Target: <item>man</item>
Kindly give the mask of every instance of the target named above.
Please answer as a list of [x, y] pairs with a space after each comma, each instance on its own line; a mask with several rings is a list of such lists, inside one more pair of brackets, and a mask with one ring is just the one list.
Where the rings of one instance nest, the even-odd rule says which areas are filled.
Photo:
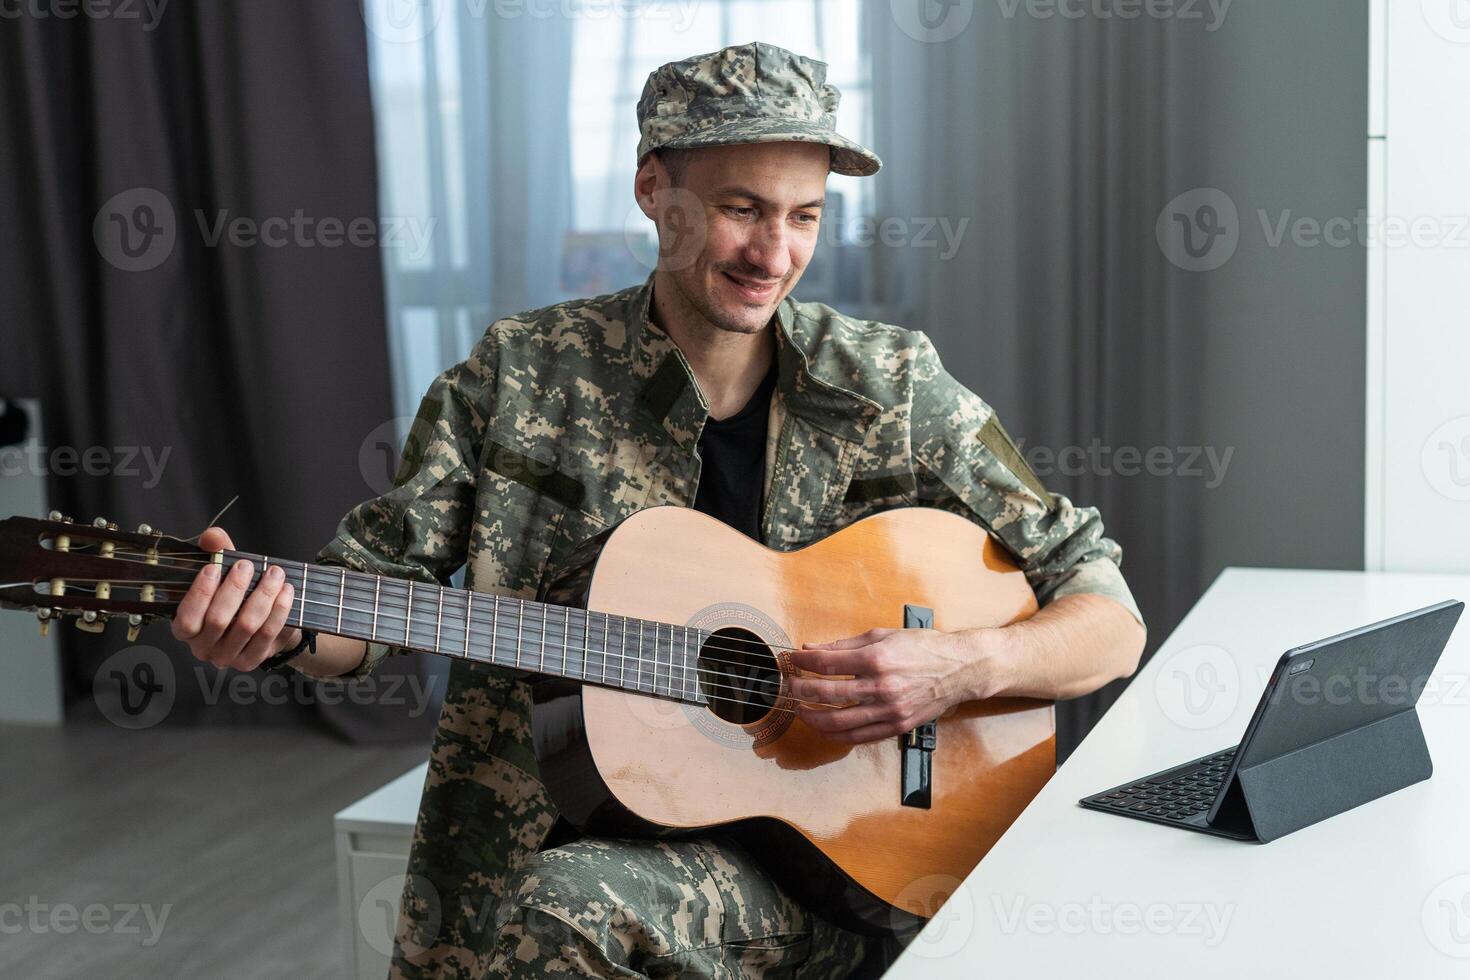
[[[1072, 698], [1134, 671], [1146, 633], [1096, 512], [1049, 493], [1028, 469], [988, 405], [946, 374], [926, 336], [789, 298], [816, 246], [827, 172], [872, 175], [879, 158], [833, 131], [838, 96], [821, 63], [757, 42], [665, 65], [650, 75], [641, 99], [636, 200], [659, 230], [660, 265], [641, 287], [525, 313], [493, 324], [468, 358], [437, 378], [421, 405], [393, 490], [350, 511], [319, 559], [382, 575], [442, 583], [465, 563], [470, 588], [534, 597], [577, 545], [638, 510], [663, 503], [699, 507], [775, 549], [796, 549], [881, 509], [917, 503], [949, 509], [984, 525], [1013, 553], [1044, 606], [1032, 619], [1008, 628], [958, 632], [879, 630], [793, 654], [798, 666], [824, 676], [792, 681], [793, 696], [850, 707], [802, 711], [805, 722], [841, 742], [887, 738], [936, 717], [958, 701], [1002, 695]], [[456, 661], [443, 707], [413, 845], [392, 966], [394, 977], [844, 976], [876, 967], [877, 943], [837, 928], [793, 900], [742, 847], [722, 837], [657, 842], [585, 839], [541, 850], [556, 816], [537, 775], [526, 676]], [[294, 596], [271, 576], [247, 599], [249, 566], [203, 574], [182, 605], [174, 629], [203, 660], [247, 670], [302, 643], [299, 630], [282, 628]], [[316, 676], [364, 676], [391, 650], [324, 636], [314, 653], [298, 653], [291, 665]], [[211, 528], [203, 547], [230, 547], [222, 532]]]

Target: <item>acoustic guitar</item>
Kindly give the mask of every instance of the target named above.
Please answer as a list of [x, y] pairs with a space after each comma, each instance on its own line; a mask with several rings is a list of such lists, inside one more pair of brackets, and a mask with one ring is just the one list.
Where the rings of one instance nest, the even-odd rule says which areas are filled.
[[962, 517], [937, 509], [909, 508], [877, 513], [796, 552], [775, 552], [691, 508], [657, 507], [636, 513], [574, 553], [536, 601], [436, 586], [237, 551], [211, 552], [144, 526], [132, 534], [100, 519], [92, 525], [17, 517], [0, 522], [0, 604], [34, 611], [44, 625], [66, 618], [99, 632], [110, 617], [127, 617], [131, 640], [146, 621], [169, 617], [203, 565], [246, 559], [258, 570], [278, 564], [296, 589], [293, 626], [529, 672], [537, 677], [535, 722], [543, 780], [565, 819], [582, 832], [628, 836], [717, 830], [745, 839], [776, 876], [812, 907], [848, 927], [910, 934], [959, 885], [1051, 776], [1055, 768], [1053, 705], [1045, 701], [1005, 697], [966, 703], [902, 737], [853, 746], [827, 739], [800, 720], [785, 681], [796, 672], [787, 651], [885, 626], [953, 630], [1009, 624], [1034, 614], [1038, 603], [1023, 574], [983, 529]]

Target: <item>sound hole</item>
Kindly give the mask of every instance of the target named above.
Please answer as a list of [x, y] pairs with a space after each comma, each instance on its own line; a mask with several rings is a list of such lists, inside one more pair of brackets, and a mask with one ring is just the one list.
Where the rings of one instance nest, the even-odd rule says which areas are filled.
[[701, 690], [716, 716], [731, 723], [745, 725], [759, 721], [769, 713], [780, 693], [780, 673], [774, 656], [761, 638], [746, 629], [727, 627], [713, 632], [700, 651], [698, 670]]

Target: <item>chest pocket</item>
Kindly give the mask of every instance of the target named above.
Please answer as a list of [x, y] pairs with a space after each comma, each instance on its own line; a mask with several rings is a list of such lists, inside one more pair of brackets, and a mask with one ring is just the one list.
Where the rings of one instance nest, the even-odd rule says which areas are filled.
[[916, 501], [916, 480], [911, 472], [899, 472], [889, 475], [859, 477], [852, 480], [845, 493], [836, 523], [837, 528], [845, 527], [866, 517], [892, 509], [914, 505]]
[[482, 460], [474, 534], [473, 588], [482, 590], [497, 589], [528, 598], [535, 595], [563, 526], [576, 526], [584, 491], [582, 483], [560, 471], [548, 453], [537, 451], [535, 455], [495, 435], [487, 437]]

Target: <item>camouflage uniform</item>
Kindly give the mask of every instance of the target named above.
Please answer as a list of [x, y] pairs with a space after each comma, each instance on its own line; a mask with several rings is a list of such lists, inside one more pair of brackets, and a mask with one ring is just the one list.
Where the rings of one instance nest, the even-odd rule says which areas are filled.
[[[393, 960], [395, 977], [568, 976], [839, 977], [856, 970], [875, 943], [834, 927], [789, 898], [736, 843], [722, 837], [657, 841], [588, 840], [540, 851], [556, 813], [537, 774], [526, 677], [508, 670], [456, 660], [451, 670], [412, 847]], [[350, 511], [319, 560], [382, 575], [444, 583], [463, 564], [469, 589], [535, 597], [575, 547], [638, 510], [661, 504], [692, 506], [701, 467], [696, 447], [708, 409], [684, 354], [650, 318], [654, 275], [640, 286], [529, 312], [493, 323], [467, 359], [438, 377], [421, 404], [393, 490]], [[1104, 594], [1139, 615], [1119, 570], [1120, 548], [1104, 536], [1097, 512], [1048, 493], [1027, 468], [987, 404], [948, 376], [924, 334], [843, 316], [827, 306], [785, 299], [773, 319], [779, 382], [770, 407], [761, 537], [772, 549], [794, 550], [884, 508], [921, 504], [952, 510], [986, 527], [1013, 553], [1043, 604], [1072, 592]], [[726, 140], [731, 129], [701, 113], [689, 87], [724, 85], [744, 107], [761, 66], [790, 53], [754, 44], [655, 71], [640, 107], [647, 149], [675, 138], [660, 108], [671, 99], [694, 117], [692, 139]], [[833, 146], [833, 165], [870, 173], [877, 158], [820, 128], [799, 131]], [[825, 99], [820, 70], [799, 67], [810, 97]], [[356, 675], [364, 675], [393, 650], [374, 644]], [[731, 123], [739, 139], [762, 138], [742, 116]]]

